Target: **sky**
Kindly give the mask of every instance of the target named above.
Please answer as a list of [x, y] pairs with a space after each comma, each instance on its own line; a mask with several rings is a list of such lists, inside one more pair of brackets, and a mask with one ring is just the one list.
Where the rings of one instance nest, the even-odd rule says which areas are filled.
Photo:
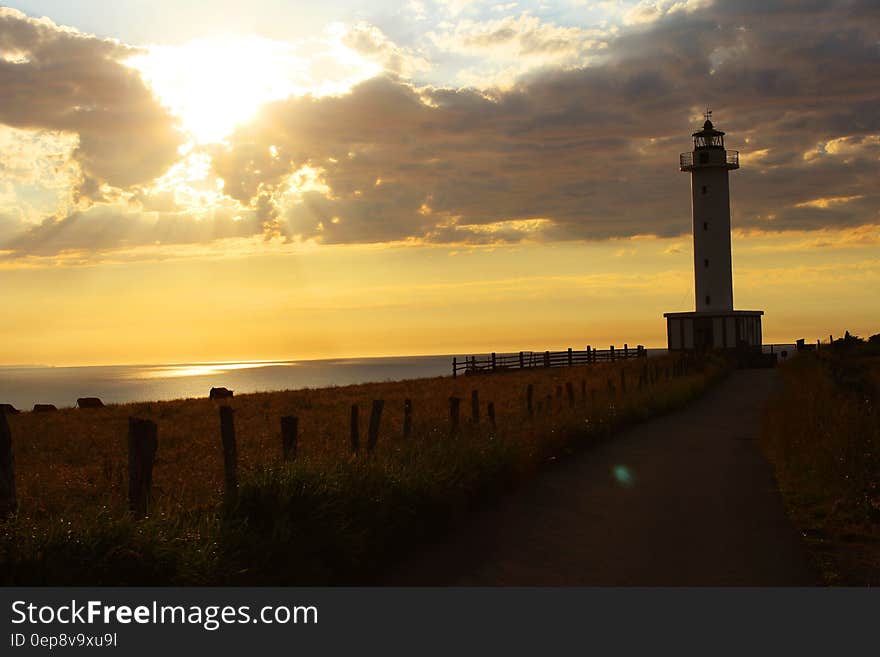
[[764, 310], [764, 342], [880, 332], [880, 5], [873, 1], [692, 0], [485, 2], [480, 0], [175, 2], [42, 0], [0, 7], [0, 303], [0, 364], [96, 364], [284, 359], [558, 349], [617, 344], [665, 346], [664, 312], [694, 309], [689, 178], [677, 166], [707, 108], [742, 163], [731, 175], [735, 307]]

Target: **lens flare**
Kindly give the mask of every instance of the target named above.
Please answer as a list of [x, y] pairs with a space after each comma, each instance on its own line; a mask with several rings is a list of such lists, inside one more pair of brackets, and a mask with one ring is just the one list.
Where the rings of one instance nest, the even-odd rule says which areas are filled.
[[613, 466], [612, 473], [614, 478], [619, 484], [627, 488], [633, 486], [635, 482], [633, 473], [627, 466], [621, 465]]

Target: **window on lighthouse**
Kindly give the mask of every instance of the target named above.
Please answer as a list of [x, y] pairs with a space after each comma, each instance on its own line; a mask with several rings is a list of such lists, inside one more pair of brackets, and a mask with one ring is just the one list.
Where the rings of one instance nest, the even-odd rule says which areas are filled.
[[706, 221], [703, 222], [703, 227], [704, 231], [707, 231], [708, 229], [708, 222]]
[[706, 305], [711, 305], [711, 298], [708, 294], [705, 298], [705, 301]]
[[702, 195], [706, 195], [707, 193], [707, 186], [705, 185], [703, 185], [701, 189], [701, 193]]
[[707, 268], [709, 267], [709, 259], [707, 258], [705, 259], [704, 260], [704, 267]]

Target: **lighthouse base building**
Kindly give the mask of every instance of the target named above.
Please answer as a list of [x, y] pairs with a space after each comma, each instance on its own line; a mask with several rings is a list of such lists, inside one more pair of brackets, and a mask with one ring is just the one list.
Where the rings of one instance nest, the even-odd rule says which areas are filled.
[[694, 150], [680, 155], [680, 171], [691, 173], [693, 237], [694, 243], [695, 311], [664, 313], [667, 323], [668, 349], [672, 351], [696, 351], [716, 349], [733, 349], [760, 352], [762, 341], [762, 310], [734, 310], [731, 247], [731, 231], [729, 185], [729, 171], [739, 169], [738, 152], [724, 149], [724, 132], [715, 129], [710, 119], [711, 112], [707, 110], [703, 129], [693, 134]]
[[668, 350], [673, 351], [690, 350], [760, 348], [762, 344], [762, 330], [761, 319], [763, 311], [742, 310], [738, 311], [733, 310], [725, 312], [680, 312], [664, 313], [667, 323]]

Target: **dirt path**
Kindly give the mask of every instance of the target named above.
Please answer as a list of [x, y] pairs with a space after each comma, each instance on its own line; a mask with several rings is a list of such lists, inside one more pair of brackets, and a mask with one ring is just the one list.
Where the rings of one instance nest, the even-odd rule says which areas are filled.
[[809, 585], [817, 583], [795, 530], [787, 519], [769, 467], [756, 446], [762, 408], [779, 379], [774, 370], [740, 370], [687, 408], [641, 425], [546, 472], [496, 506], [476, 513], [456, 534], [416, 555], [391, 573], [385, 583], [401, 585]]

